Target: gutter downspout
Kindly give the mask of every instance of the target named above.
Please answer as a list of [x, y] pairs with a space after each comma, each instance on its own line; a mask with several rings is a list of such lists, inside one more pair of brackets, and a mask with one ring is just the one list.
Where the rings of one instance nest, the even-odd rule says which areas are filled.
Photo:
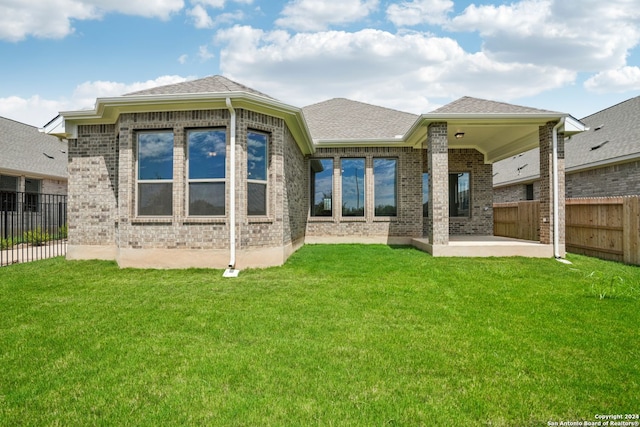
[[553, 127], [552, 136], [553, 153], [552, 156], [552, 168], [553, 204], [553, 243], [554, 257], [557, 259], [561, 258], [559, 251], [559, 207], [558, 209], [559, 199], [558, 158], [558, 129], [565, 123], [565, 119], [563, 116], [558, 123]]
[[236, 113], [231, 103], [231, 99], [227, 96], [226, 101], [226, 105], [230, 113], [230, 188], [229, 192], [230, 196], [230, 211], [229, 215], [230, 229], [229, 243], [230, 253], [230, 258], [228, 268], [223, 275], [225, 277], [237, 277], [239, 270], [235, 270], [236, 258], [236, 196], [235, 192], [236, 180], [236, 163], [235, 159], [236, 145]]

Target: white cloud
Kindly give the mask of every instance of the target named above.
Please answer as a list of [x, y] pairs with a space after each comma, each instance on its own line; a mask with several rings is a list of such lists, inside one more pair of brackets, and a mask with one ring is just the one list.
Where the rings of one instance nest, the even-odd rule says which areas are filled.
[[215, 57], [215, 55], [208, 50], [208, 46], [206, 45], [203, 45], [199, 46], [198, 56], [202, 61], [206, 61]]
[[618, 69], [603, 71], [588, 79], [584, 84], [585, 88], [596, 93], [607, 93], [633, 91], [640, 91], [640, 67], [634, 66], [626, 66]]
[[225, 4], [225, 0], [192, 0], [191, 3], [195, 5], [200, 5], [207, 6], [215, 8], [223, 8]]
[[188, 55], [187, 54], [183, 54], [178, 58], [178, 62], [181, 64], [185, 64], [186, 63], [188, 59]]
[[398, 4], [391, 4], [387, 9], [387, 18], [397, 26], [413, 26], [425, 23], [432, 24], [440, 24], [445, 22], [447, 18], [447, 14], [453, 9], [454, 3], [450, 0], [412, 0], [410, 1], [404, 1]]
[[187, 10], [187, 15], [193, 19], [193, 23], [196, 28], [201, 29], [209, 29], [214, 27], [213, 20], [212, 20], [205, 8], [198, 4], [191, 9]]
[[458, 31], [478, 31], [483, 40], [483, 52], [498, 61], [543, 64], [561, 67], [578, 71], [599, 71], [624, 66], [629, 50], [636, 46], [640, 40], [640, 11], [635, 0], [611, 0], [604, 2], [597, 0], [582, 0], [578, 8], [573, 3], [562, 0], [524, 0], [508, 5], [471, 5], [445, 25], [448, 29]]
[[63, 38], [74, 31], [70, 21], [77, 20], [99, 19], [107, 13], [119, 13], [153, 18], [168, 19], [170, 15], [181, 10], [184, 5], [183, 0], [30, 0], [22, 0], [13, 2], [4, 2], [0, 8], [0, 39], [11, 41], [18, 41], [30, 36], [42, 38]]
[[532, 95], [568, 84], [575, 80], [575, 72], [551, 66], [499, 62], [482, 53], [468, 54], [454, 40], [418, 32], [398, 34], [369, 29], [352, 33], [339, 31], [291, 34], [284, 31], [267, 32], [247, 26], [236, 26], [218, 32], [216, 40], [224, 45], [220, 53], [221, 69], [224, 74], [293, 105], [302, 106], [333, 97], [344, 97], [415, 113], [428, 112], [436, 106], [434, 98], [451, 99], [466, 95], [505, 100]]
[[378, 8], [379, 0], [291, 0], [284, 8], [281, 14], [283, 17], [276, 20], [276, 25], [286, 28], [302, 31], [319, 31], [324, 30], [331, 25], [343, 25], [363, 19]]
[[119, 96], [124, 94], [158, 86], [182, 82], [194, 78], [168, 75], [141, 82], [127, 83], [104, 81], [97, 81], [85, 82], [77, 86], [69, 98], [63, 98], [55, 100], [44, 99], [37, 94], [28, 98], [13, 96], [0, 99], [0, 116], [6, 117], [15, 120], [35, 126], [41, 127], [55, 117], [61, 111], [88, 109], [93, 108], [97, 97], [104, 97]]

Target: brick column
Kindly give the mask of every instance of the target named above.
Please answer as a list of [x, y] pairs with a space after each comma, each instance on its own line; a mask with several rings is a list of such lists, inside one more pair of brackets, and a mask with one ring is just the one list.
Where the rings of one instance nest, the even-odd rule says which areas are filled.
[[[539, 127], [540, 159], [540, 243], [547, 244], [553, 243], [553, 139], [553, 128], [557, 122], [549, 122]], [[559, 133], [557, 142], [558, 144], [558, 156], [557, 160], [558, 172], [558, 233], [560, 249], [560, 256], [564, 256], [565, 246], [565, 182], [564, 139], [563, 134]]]
[[429, 176], [429, 205], [428, 207], [431, 226], [428, 231], [429, 242], [433, 245], [448, 245], [449, 239], [449, 210], [448, 177], [448, 153], [447, 122], [436, 122], [430, 124], [428, 128], [428, 144], [427, 151]]

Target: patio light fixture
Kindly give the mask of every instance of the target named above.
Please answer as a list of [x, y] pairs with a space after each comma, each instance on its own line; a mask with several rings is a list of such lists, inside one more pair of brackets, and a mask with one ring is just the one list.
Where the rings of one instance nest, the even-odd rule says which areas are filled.
[[459, 131], [454, 134], [454, 135], [456, 139], [462, 139], [464, 137], [465, 133], [460, 131]]

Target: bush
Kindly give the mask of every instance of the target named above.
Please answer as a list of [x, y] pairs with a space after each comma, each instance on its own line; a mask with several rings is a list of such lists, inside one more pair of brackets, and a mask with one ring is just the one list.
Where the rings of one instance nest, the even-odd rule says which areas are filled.
[[6, 238], [8, 239], [2, 238], [0, 240], [0, 250], [3, 250], [8, 249], [15, 245], [17, 243], [11, 238]]
[[51, 238], [47, 231], [43, 231], [40, 227], [35, 228], [37, 229], [26, 231], [23, 234], [23, 239], [24, 243], [33, 244], [31, 245], [39, 246], [43, 245], [47, 241], [51, 240]]

